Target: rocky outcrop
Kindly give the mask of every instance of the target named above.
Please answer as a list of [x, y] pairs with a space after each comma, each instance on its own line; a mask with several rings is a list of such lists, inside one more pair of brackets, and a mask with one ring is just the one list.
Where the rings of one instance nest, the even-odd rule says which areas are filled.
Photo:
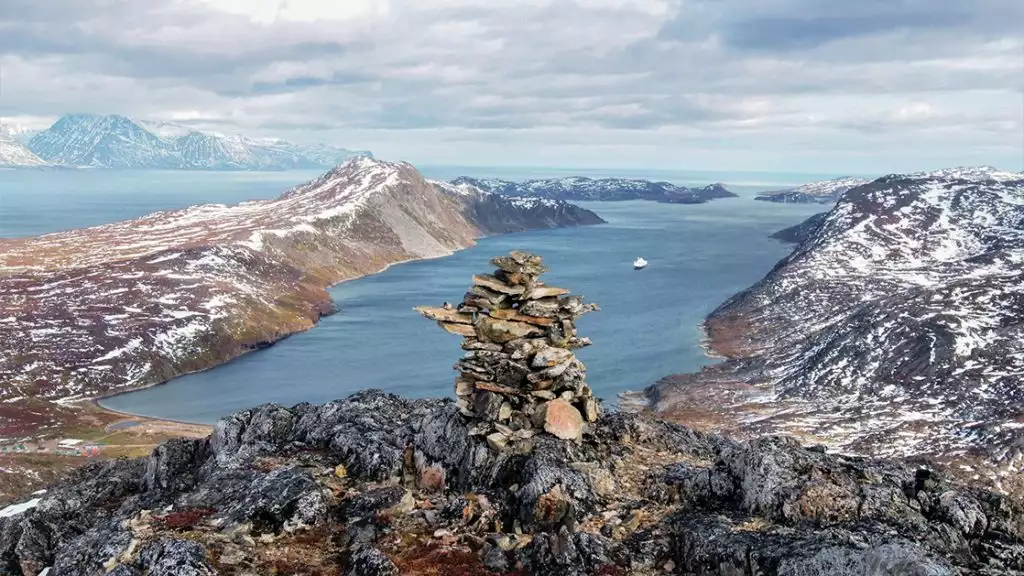
[[456, 308], [448, 304], [441, 308], [423, 307], [416, 308], [423, 316], [436, 321], [447, 332], [464, 336], [462, 348], [468, 352], [454, 367], [461, 373], [454, 383], [459, 411], [472, 420], [471, 434], [484, 437], [495, 452], [525, 450], [539, 432], [546, 432], [562, 439], [580, 441], [587, 426], [599, 418], [602, 407], [585, 381], [586, 368], [571, 350], [591, 344], [588, 338], [578, 336], [575, 322], [578, 317], [597, 308], [595, 304], [584, 304], [581, 297], [570, 295], [567, 289], [545, 285], [538, 277], [546, 271], [540, 256], [514, 250], [509, 255], [492, 259], [491, 263], [498, 268], [494, 273], [474, 276], [472, 285]]
[[452, 181], [453, 186], [467, 185], [508, 197], [534, 198], [569, 201], [605, 201], [646, 200], [664, 203], [697, 204], [716, 199], [737, 197], [720, 182], [702, 187], [685, 187], [666, 182], [613, 178], [594, 179], [583, 177], [573, 177], [529, 180], [518, 182], [496, 179], [482, 179], [461, 177]]
[[1024, 567], [1024, 511], [1016, 501], [954, 483], [924, 465], [835, 456], [779, 436], [742, 444], [642, 416], [613, 413], [596, 420], [579, 443], [540, 434], [526, 451], [493, 451], [452, 400], [409, 400], [369, 390], [326, 405], [261, 406], [222, 420], [208, 440], [168, 442], [146, 459], [93, 463], [45, 494], [36, 508], [0, 520], [0, 553], [7, 574], [34, 574], [51, 565], [51, 576], [104, 574], [167, 576], [183, 574], [500, 574], [583, 575], [676, 573], [725, 575], [1020, 574]]
[[760, 282], [726, 302], [706, 320], [711, 349], [730, 360], [695, 374], [669, 378], [647, 391], [655, 409], [686, 422], [696, 422], [702, 411], [717, 415], [710, 428], [749, 437], [782, 432], [796, 433], [847, 452], [876, 455], [930, 455], [966, 476], [985, 475], [1004, 490], [1021, 490], [1019, 473], [1024, 456], [1017, 399], [1024, 398], [1020, 376], [1024, 371], [1024, 335], [1020, 321], [1024, 311], [1024, 186], [1024, 176], [980, 168], [889, 176], [847, 191], [833, 209], [783, 234], [800, 244]]
[[208, 205], [150, 215], [136, 220], [30, 238], [0, 240], [0, 350], [0, 380], [5, 419], [0, 424], [0, 436], [26, 436], [60, 418], [58, 400], [87, 397], [160, 383], [178, 375], [207, 368], [314, 325], [321, 316], [335, 310], [327, 289], [333, 283], [379, 271], [394, 262], [446, 255], [473, 244], [477, 237], [509, 231], [600, 223], [601, 219], [591, 212], [562, 202], [506, 199], [474, 189], [449, 187], [427, 182], [411, 165], [358, 157], [274, 200], [247, 202], [236, 206]]

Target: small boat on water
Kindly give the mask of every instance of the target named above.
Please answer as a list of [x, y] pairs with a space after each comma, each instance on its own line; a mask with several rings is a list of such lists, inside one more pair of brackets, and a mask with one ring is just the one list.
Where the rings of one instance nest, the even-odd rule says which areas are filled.
[[644, 268], [649, 264], [646, 260], [639, 256], [633, 263], [635, 270], [639, 270]]

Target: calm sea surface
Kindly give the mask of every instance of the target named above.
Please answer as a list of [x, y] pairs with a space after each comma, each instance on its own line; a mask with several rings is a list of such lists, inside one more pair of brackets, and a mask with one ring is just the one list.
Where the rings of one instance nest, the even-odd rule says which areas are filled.
[[[594, 339], [594, 345], [579, 352], [596, 393], [613, 403], [619, 392], [639, 389], [670, 373], [695, 370], [709, 362], [699, 346], [701, 319], [724, 300], [762, 277], [790, 248], [768, 238], [770, 233], [803, 220], [821, 207], [753, 202], [752, 191], [801, 181], [797, 175], [792, 180], [734, 187], [744, 197], [691, 206], [635, 202], [585, 204], [608, 221], [606, 225], [524, 233], [484, 239], [476, 246], [446, 258], [395, 265], [385, 272], [338, 285], [330, 290], [341, 310], [312, 329], [222, 366], [157, 387], [104, 400], [103, 405], [127, 412], [197, 422], [212, 422], [222, 415], [265, 402], [321, 402], [342, 397], [363, 388], [375, 387], [414, 397], [450, 395], [454, 373], [451, 366], [460, 355], [459, 340], [413, 312], [413, 306], [459, 300], [473, 274], [489, 270], [488, 258], [518, 248], [541, 254], [553, 271], [544, 277], [551, 284], [565, 286], [603, 308], [579, 321], [580, 333]], [[101, 223], [201, 202], [233, 202], [250, 198], [271, 197], [313, 175], [306, 173], [252, 174], [91, 172], [87, 174], [0, 172], [0, 236], [20, 236]], [[458, 168], [426, 168], [427, 176], [440, 178], [463, 174], [516, 178], [515, 174]], [[652, 174], [651, 178], [698, 184], [692, 174]], [[647, 269], [634, 272], [630, 262], [639, 255], [651, 262]], [[540, 170], [520, 178], [550, 175]], [[726, 176], [707, 179], [730, 182]]]

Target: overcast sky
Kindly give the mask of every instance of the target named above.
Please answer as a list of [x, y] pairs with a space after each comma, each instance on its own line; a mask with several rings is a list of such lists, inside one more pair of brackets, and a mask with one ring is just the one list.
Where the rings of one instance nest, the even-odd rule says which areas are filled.
[[41, 127], [67, 112], [115, 113], [255, 136], [274, 136], [372, 149], [378, 156], [424, 164], [507, 165], [877, 173], [985, 163], [1016, 170], [1024, 169], [1024, 2], [1019, 0], [1, 0], [0, 5], [0, 60], [3, 70], [0, 118]]

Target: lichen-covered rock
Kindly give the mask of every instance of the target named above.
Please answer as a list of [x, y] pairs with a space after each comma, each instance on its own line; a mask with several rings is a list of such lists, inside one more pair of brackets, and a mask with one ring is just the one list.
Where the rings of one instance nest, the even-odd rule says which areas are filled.
[[355, 551], [348, 560], [348, 569], [344, 572], [345, 576], [398, 576], [399, 572], [397, 568], [387, 555], [377, 548], [369, 547], [364, 547]]
[[140, 558], [138, 563], [142, 573], [148, 576], [214, 576], [218, 573], [208, 564], [204, 548], [200, 544], [191, 541], [174, 539], [162, 539], [146, 545], [139, 554]]

